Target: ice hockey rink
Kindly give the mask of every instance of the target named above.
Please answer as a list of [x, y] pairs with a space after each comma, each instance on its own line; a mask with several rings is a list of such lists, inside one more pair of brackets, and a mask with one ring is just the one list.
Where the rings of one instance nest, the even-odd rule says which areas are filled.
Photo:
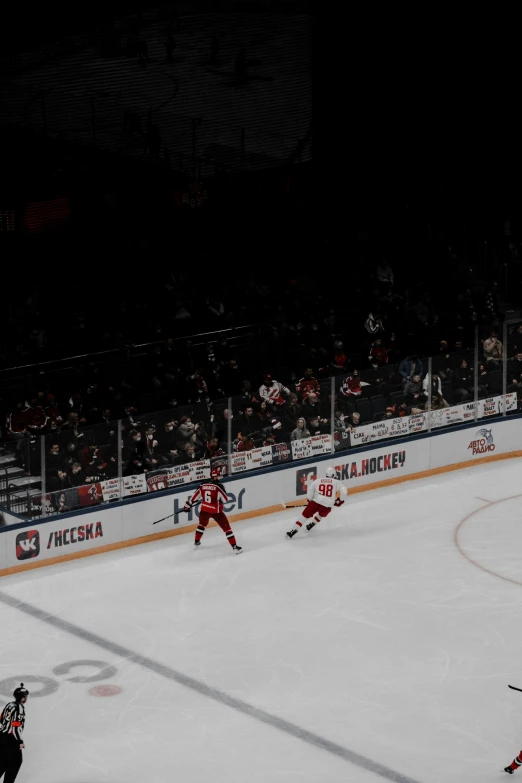
[[218, 527], [206, 531], [200, 551], [192, 549], [192, 534], [182, 536], [0, 579], [0, 688], [2, 705], [22, 680], [32, 692], [27, 708], [25, 761], [16, 783], [369, 783], [383, 779], [403, 783], [477, 783], [511, 779], [502, 771], [522, 747], [522, 694], [508, 688], [508, 683], [522, 688], [522, 461], [517, 458], [352, 496], [321, 525], [288, 541], [284, 533], [294, 524], [296, 511], [286, 510], [233, 525], [244, 554], [235, 557]]

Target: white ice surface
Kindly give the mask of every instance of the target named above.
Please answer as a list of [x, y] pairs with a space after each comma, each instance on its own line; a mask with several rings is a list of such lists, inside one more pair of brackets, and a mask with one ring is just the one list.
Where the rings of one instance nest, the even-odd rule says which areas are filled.
[[[354, 496], [309, 534], [302, 530], [291, 542], [284, 535], [297, 517], [291, 509], [233, 525], [245, 553], [234, 557], [220, 529], [207, 530], [200, 551], [193, 550], [191, 534], [2, 579], [0, 590], [285, 720], [422, 783], [483, 783], [508, 778], [501, 770], [522, 747], [522, 694], [508, 689], [507, 684], [522, 685], [522, 461], [512, 460]], [[60, 683], [54, 694], [28, 700], [25, 763], [16, 783], [366, 783], [384, 778], [94, 645], [0, 603], [0, 679], [46, 676]], [[88, 667], [58, 677], [52, 671], [57, 665], [83, 659], [107, 662], [118, 669], [111, 682], [123, 689], [119, 695], [97, 699], [88, 693], [94, 683], [70, 683], [66, 677], [96, 672]]]

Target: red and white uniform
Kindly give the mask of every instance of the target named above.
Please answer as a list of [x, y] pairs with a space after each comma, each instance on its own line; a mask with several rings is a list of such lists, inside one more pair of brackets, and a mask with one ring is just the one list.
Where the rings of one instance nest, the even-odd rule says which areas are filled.
[[226, 535], [227, 539], [232, 547], [236, 547], [236, 540], [227, 517], [223, 510], [224, 506], [228, 501], [228, 497], [223, 487], [216, 481], [204, 482], [194, 493], [186, 505], [185, 510], [191, 507], [199, 501], [201, 501], [199, 517], [199, 523], [196, 529], [195, 536], [196, 544], [200, 541], [207, 526], [210, 520], [214, 519]]
[[282, 384], [275, 380], [267, 382], [259, 388], [259, 392], [261, 399], [270, 404], [283, 405], [285, 401], [283, 394], [288, 395], [290, 394], [290, 390]]
[[354, 376], [349, 376], [344, 380], [340, 389], [340, 393], [342, 397], [348, 398], [353, 395], [354, 396], [361, 396], [361, 390], [360, 377], [353, 375]]
[[201, 500], [200, 513], [200, 520], [202, 513], [206, 513], [212, 516], [223, 513], [223, 507], [228, 501], [228, 497], [225, 491], [220, 485], [213, 482], [208, 482], [201, 485], [193, 494], [189, 501], [190, 507]]
[[373, 345], [370, 350], [369, 360], [373, 363], [377, 363], [380, 367], [388, 363], [388, 354], [386, 348], [382, 346], [377, 346]]
[[237, 444], [237, 452], [245, 452], [253, 450], [255, 447], [255, 442], [250, 438], [244, 440], [240, 440]]
[[43, 429], [47, 422], [47, 417], [43, 409], [40, 405], [32, 406], [26, 402], [25, 406], [20, 415], [22, 421], [30, 430], [35, 431]]
[[297, 394], [301, 396], [304, 400], [310, 393], [314, 393], [318, 396], [320, 396], [320, 385], [318, 381], [315, 377], [308, 377], [304, 376], [304, 377], [300, 379], [296, 385], [295, 389]]
[[307, 497], [309, 502], [307, 506], [303, 511], [303, 517], [308, 519], [313, 517], [317, 514], [321, 519], [325, 518], [329, 514], [337, 499], [348, 494], [346, 487], [337, 479], [324, 477], [316, 479], [308, 485]]

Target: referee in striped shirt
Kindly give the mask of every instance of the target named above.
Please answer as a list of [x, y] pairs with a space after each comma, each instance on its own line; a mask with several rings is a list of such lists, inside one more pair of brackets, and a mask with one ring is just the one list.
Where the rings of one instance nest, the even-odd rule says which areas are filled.
[[13, 694], [14, 699], [5, 706], [0, 717], [0, 780], [3, 776], [3, 783], [14, 783], [16, 779], [23, 760], [22, 750], [25, 746], [22, 738], [25, 722], [25, 704], [29, 695], [28, 691], [21, 682], [20, 687], [16, 688]]

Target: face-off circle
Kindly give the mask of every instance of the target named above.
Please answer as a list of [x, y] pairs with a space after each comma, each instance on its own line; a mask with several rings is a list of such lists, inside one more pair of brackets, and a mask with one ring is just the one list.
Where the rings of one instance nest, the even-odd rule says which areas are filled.
[[[56, 692], [59, 688], [59, 684], [56, 680], [42, 676], [37, 676], [26, 674], [11, 677], [0, 681], [0, 695], [7, 697], [12, 697], [13, 692], [23, 681], [28, 690], [31, 699], [50, 695]], [[31, 686], [33, 684], [40, 686], [38, 689]]]
[[96, 697], [109, 697], [119, 695], [123, 689], [116, 685], [109, 684], [105, 684], [92, 687], [88, 693]]
[[454, 532], [454, 543], [460, 554], [470, 563], [482, 571], [509, 583], [522, 586], [519, 563], [517, 555], [520, 539], [520, 515], [522, 503], [521, 493], [493, 501], [477, 498], [486, 504], [473, 510], [460, 520]]

